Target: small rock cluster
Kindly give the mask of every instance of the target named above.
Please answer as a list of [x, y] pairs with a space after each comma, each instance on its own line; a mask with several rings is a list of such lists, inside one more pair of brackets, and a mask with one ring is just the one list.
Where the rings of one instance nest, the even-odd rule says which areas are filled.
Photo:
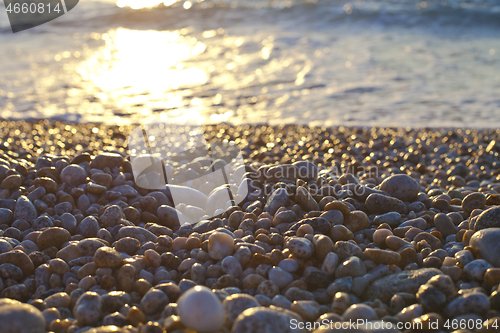
[[[85, 124], [74, 125], [45, 122], [3, 122], [0, 131], [0, 269], [0, 332], [5, 333], [86, 333], [227, 332], [241, 333], [302, 332], [342, 332], [319, 324], [361, 320], [423, 324], [425, 330], [447, 332], [446, 320], [484, 323], [454, 333], [499, 332], [492, 324], [500, 322], [500, 169], [498, 132], [485, 130], [421, 130], [341, 128], [323, 129], [295, 126], [207, 126], [207, 140], [228, 140], [240, 145], [245, 162], [230, 178], [230, 186], [237, 189], [245, 183], [251, 190], [236, 207], [227, 202], [217, 217], [205, 219], [217, 198], [217, 191], [181, 188], [188, 202], [174, 207], [169, 190], [146, 190], [135, 183], [125, 139], [131, 128]], [[177, 156], [180, 167], [176, 177], [190, 181], [221, 161], [191, 160], [185, 155]], [[200, 223], [179, 225], [179, 214], [202, 219]], [[358, 327], [357, 332], [372, 332], [368, 327]]]

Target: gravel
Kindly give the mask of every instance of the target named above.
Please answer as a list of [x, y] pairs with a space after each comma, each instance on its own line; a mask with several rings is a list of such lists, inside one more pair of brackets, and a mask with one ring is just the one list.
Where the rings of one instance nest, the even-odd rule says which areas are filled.
[[[241, 203], [236, 206], [226, 202], [227, 188], [211, 189], [209, 183], [196, 189], [172, 184], [163, 189], [144, 189], [135, 182], [125, 140], [133, 127], [53, 122], [1, 122], [0, 131], [0, 321], [2, 332], [127, 333], [198, 331], [203, 332], [306, 332], [299, 323], [312, 325], [327, 317], [335, 321], [355, 320], [421, 322], [426, 326], [434, 320], [473, 319], [500, 323], [500, 271], [499, 252], [500, 166], [498, 146], [492, 143], [500, 134], [493, 130], [421, 130], [345, 128], [322, 129], [297, 126], [205, 126], [206, 141], [223, 139], [237, 143], [246, 165], [237, 165], [228, 182]], [[203, 174], [224, 163], [179, 152], [176, 176], [192, 185]], [[180, 222], [201, 220], [198, 224], [180, 226]], [[173, 207], [172, 193], [183, 202]], [[371, 332], [368, 326], [359, 326], [360, 331]]]

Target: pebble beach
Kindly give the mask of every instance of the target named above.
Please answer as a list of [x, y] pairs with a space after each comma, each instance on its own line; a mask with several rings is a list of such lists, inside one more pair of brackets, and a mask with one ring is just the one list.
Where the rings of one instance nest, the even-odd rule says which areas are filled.
[[[245, 161], [229, 180], [230, 186], [252, 188], [238, 206], [229, 206], [216, 217], [180, 226], [176, 214], [205, 214], [214, 194], [186, 188], [187, 197], [203, 197], [196, 210], [187, 205], [174, 207], [168, 191], [143, 189], [134, 182], [126, 139], [133, 127], [41, 121], [1, 121], [0, 132], [0, 329], [1, 333], [106, 333], [217, 332], [250, 333], [301, 332], [498, 332], [500, 323], [500, 149], [499, 130], [369, 128], [248, 125], [238, 126], [224, 124], [204, 126], [207, 142], [226, 140], [239, 146]], [[189, 166], [180, 171], [180, 177], [194, 179], [212, 166], [208, 162], [181, 156], [179, 160]], [[392, 323], [393, 327], [372, 328], [374, 323]], [[351, 322], [362, 323], [356, 326], [339, 326]]]

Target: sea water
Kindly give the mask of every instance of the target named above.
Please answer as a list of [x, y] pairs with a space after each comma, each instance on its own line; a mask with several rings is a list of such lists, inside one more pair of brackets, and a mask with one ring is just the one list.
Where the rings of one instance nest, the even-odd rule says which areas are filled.
[[82, 0], [75, 8], [63, 16], [48, 23], [13, 35], [4, 6], [0, 6], [0, 119], [57, 119], [76, 122], [96, 121], [111, 124], [137, 123], [146, 120], [171, 121], [201, 116], [206, 123], [228, 122], [233, 124], [254, 123], [284, 124], [292, 123], [322, 126], [486, 127], [495, 128], [500, 125], [500, 1], [416, 0], [279, 0], [198, 1], [172, 0]]

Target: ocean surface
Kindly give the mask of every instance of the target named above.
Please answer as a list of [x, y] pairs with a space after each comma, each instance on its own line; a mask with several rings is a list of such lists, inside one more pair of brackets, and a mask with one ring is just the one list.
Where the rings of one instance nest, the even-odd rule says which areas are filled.
[[236, 124], [251, 123], [369, 126], [440, 127], [475, 127], [498, 128], [500, 124], [500, 1], [416, 0], [273, 0], [201, 1], [169, 0], [82, 0], [75, 8], [63, 16], [44, 25], [15, 34], [11, 32], [5, 7], [0, 3], [0, 118], [17, 119], [58, 119], [75, 122], [97, 121], [112, 124], [200, 119], [207, 123], [227, 122]]

